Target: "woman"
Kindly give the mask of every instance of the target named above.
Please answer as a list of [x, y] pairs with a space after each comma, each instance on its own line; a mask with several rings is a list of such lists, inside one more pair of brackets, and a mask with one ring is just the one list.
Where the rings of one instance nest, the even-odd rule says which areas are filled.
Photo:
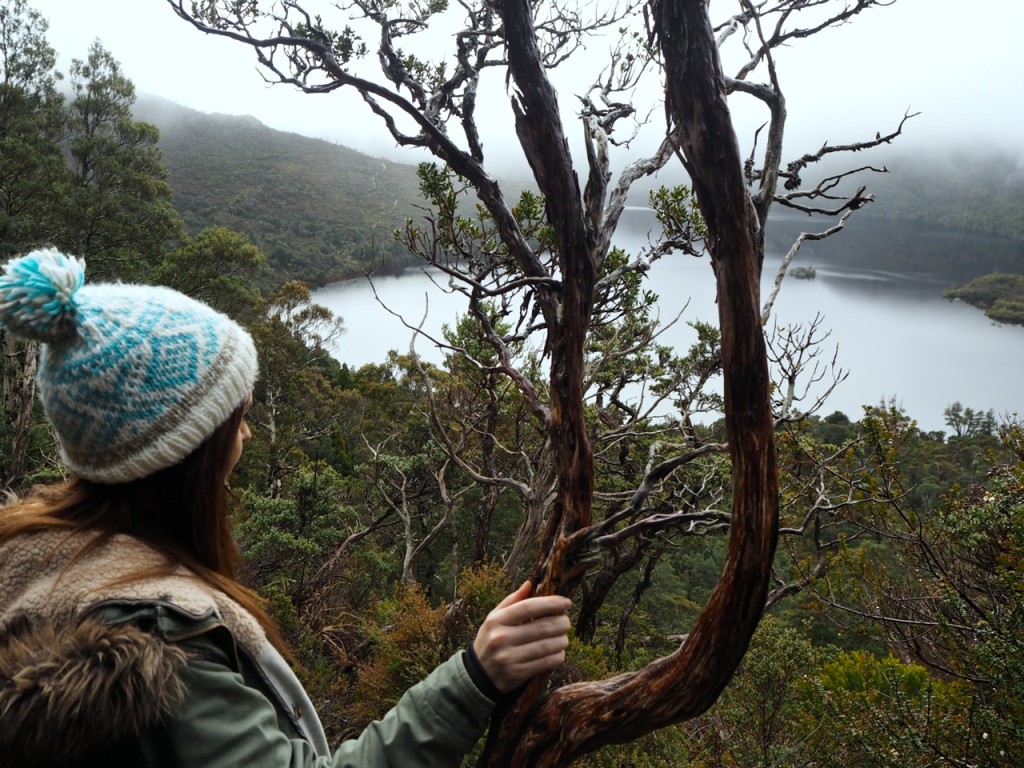
[[250, 435], [245, 419], [257, 373], [256, 351], [248, 334], [229, 318], [173, 290], [150, 286], [84, 285], [84, 263], [48, 248], [8, 262], [0, 279], [0, 320], [9, 332], [42, 342], [37, 380], [39, 397], [73, 478], [0, 510], [0, 766], [273, 766], [457, 766], [482, 733], [497, 699], [562, 662], [567, 641], [569, 600], [556, 596], [531, 598], [526, 583], [488, 615], [470, 648], [448, 660], [405, 694], [392, 711], [332, 754], [310, 700], [283, 657], [288, 655], [279, 633], [254, 594], [235, 580], [239, 554], [230, 532], [225, 483]]

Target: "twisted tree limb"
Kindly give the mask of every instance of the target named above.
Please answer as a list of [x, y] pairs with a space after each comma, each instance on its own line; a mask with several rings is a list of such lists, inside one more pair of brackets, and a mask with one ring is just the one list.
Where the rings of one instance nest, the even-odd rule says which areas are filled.
[[[482, 762], [491, 766], [560, 766], [603, 745], [632, 740], [661, 727], [700, 715], [713, 704], [738, 667], [761, 616], [771, 579], [778, 524], [778, 481], [766, 349], [760, 318], [759, 278], [762, 253], [760, 225], [745, 183], [740, 153], [726, 102], [726, 87], [705, 3], [700, 0], [655, 0], [652, 6], [653, 29], [662, 50], [667, 76], [666, 105], [671, 129], [678, 129], [682, 156], [708, 228], [708, 244], [718, 288], [728, 444], [733, 462], [733, 503], [727, 561], [721, 578], [689, 635], [677, 651], [636, 671], [605, 680], [566, 685], [545, 695], [533, 685], [493, 733]], [[568, 295], [578, 287], [576, 281], [565, 280], [563, 309], [575, 306]], [[575, 273], [587, 275], [587, 267]]]

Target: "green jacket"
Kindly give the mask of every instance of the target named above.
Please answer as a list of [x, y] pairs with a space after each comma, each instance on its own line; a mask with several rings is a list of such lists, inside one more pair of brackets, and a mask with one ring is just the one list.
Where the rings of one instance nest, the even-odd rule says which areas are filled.
[[[137, 585], [130, 596], [107, 592], [97, 601], [89, 588], [90, 572], [73, 566], [84, 581], [60, 577], [54, 590], [52, 574], [32, 574], [26, 565], [39, 559], [20, 558], [8, 545], [0, 549], [0, 766], [130, 766], [134, 768], [264, 768], [404, 766], [457, 766], [483, 733], [494, 704], [475, 686], [460, 655], [454, 656], [406, 693], [389, 713], [329, 755], [322, 729], [307, 696], [268, 644], [254, 655], [251, 642], [241, 642], [227, 624], [238, 623], [215, 605], [205, 610], [177, 604], [174, 583], [157, 582], [148, 586], [172, 590], [140, 594]], [[74, 610], [39, 611], [42, 593], [51, 596], [45, 605], [69, 605], [62, 592], [71, 593]], [[64, 557], [48, 558], [58, 571]]]

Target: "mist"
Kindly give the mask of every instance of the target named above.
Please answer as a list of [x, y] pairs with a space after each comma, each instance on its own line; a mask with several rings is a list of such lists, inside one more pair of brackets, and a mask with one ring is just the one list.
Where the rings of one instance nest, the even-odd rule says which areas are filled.
[[[1024, 149], [1024, 104], [1009, 95], [1019, 92], [1017, 76], [1024, 58], [1016, 38], [1024, 23], [1024, 5], [1014, 0], [992, 0], [955, 13], [941, 10], [930, 0], [898, 0], [891, 6], [860, 13], [852, 22], [776, 51], [775, 58], [789, 114], [784, 156], [789, 159], [815, 150], [825, 143], [849, 144], [893, 131], [905, 113], [921, 113], [907, 123], [899, 147], [940, 151], [995, 145], [1018, 151]], [[358, 96], [342, 91], [319, 95], [301, 94], [291, 87], [266, 84], [251, 49], [240, 43], [204, 35], [176, 17], [163, 0], [92, 0], [88, 3], [59, 0], [36, 0], [31, 4], [50, 20], [49, 40], [59, 54], [64, 71], [73, 57], [85, 57], [89, 44], [96, 38], [117, 58], [140, 92], [162, 97], [199, 111], [253, 116], [270, 127], [338, 143], [374, 156], [412, 164], [427, 158], [426, 153], [399, 147]], [[489, 172], [503, 178], [525, 178], [526, 170], [515, 139], [504, 78], [496, 73], [481, 88], [482, 129]], [[593, 81], [611, 43], [596, 38], [575, 58], [552, 73], [561, 100], [567, 136], [575, 144], [583, 133], [576, 125], [577, 96]], [[619, 166], [649, 152], [663, 131], [658, 73], [652, 72], [646, 87], [635, 95], [639, 119], [648, 121], [632, 143], [612, 160]], [[747, 152], [767, 114], [751, 98], [738, 94], [729, 100], [740, 142]], [[730, 39], [721, 51], [727, 75], [733, 73], [744, 56], [739, 39]], [[426, 41], [431, 52], [451, 50], [451, 39], [442, 32]], [[731, 4], [714, 2], [711, 14], [717, 18], [731, 11]], [[753, 81], [767, 78], [756, 72]], [[372, 55], [364, 64], [375, 66]]]

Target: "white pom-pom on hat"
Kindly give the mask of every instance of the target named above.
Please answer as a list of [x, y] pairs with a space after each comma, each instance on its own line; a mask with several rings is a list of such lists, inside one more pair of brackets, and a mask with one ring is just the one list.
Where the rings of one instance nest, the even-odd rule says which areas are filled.
[[164, 286], [84, 283], [84, 261], [44, 248], [8, 262], [0, 274], [0, 323], [16, 335], [41, 341], [36, 391], [56, 435], [65, 464], [80, 477], [99, 483], [126, 483], [176, 464], [194, 450], [246, 400], [258, 374], [257, 353], [251, 336], [235, 321], [207, 305]]
[[44, 248], [29, 253], [6, 263], [0, 276], [0, 322], [19, 336], [34, 340], [54, 343], [73, 338], [77, 329], [77, 306], [75, 296], [84, 283], [84, 259], [68, 256], [52, 248]]

